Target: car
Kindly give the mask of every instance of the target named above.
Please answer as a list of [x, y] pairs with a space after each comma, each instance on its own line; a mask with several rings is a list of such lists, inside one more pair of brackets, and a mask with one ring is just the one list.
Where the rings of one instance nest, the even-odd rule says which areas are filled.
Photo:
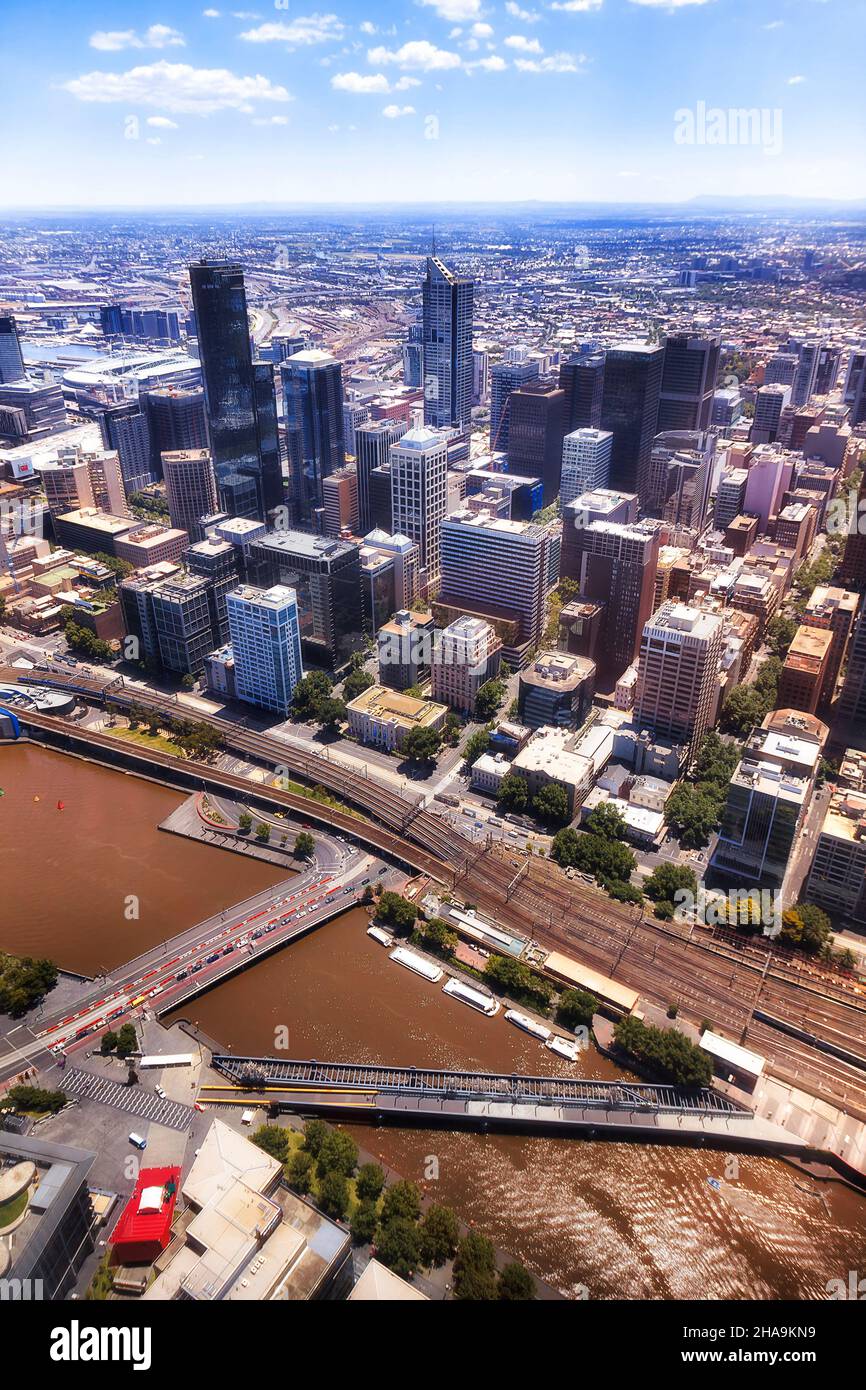
[[222, 955], [225, 956], [233, 952], [235, 948], [233, 944], [229, 942], [222, 951]]
[[264, 929], [260, 929], [252, 933], [251, 940], [256, 940], [260, 939], [263, 934]]
[[189, 972], [185, 969], [177, 973], [175, 977], [176, 981], [181, 981], [187, 979]]
[[166, 1099], [166, 1093], [160, 1084], [154, 1087], [154, 1091], [157, 1096], [162, 1099]]
[[213, 963], [219, 959], [219, 952], [214, 952], [206, 957], [205, 963], [209, 964]]
[[203, 968], [203, 962], [198, 962], [191, 966], [189, 972], [190, 974], [197, 973]]

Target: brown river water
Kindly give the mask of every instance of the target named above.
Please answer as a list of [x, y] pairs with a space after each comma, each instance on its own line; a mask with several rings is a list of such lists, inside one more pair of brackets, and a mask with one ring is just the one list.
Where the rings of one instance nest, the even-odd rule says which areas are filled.
[[[780, 1161], [687, 1149], [357, 1126], [357, 1142], [475, 1224], [568, 1296], [586, 1289], [590, 1298], [823, 1298], [828, 1280], [866, 1271], [866, 1199], [835, 1184], [817, 1184]], [[0, 761], [0, 949], [49, 954], [63, 965], [88, 972], [113, 963], [282, 877], [277, 870], [155, 830], [179, 801], [177, 793], [42, 749], [3, 747]], [[366, 915], [356, 909], [189, 1005], [183, 1013], [236, 1053], [272, 1053], [275, 1028], [287, 1027], [294, 1056], [547, 1073], [568, 1067], [499, 1016], [485, 1019], [399, 966], [365, 934]], [[592, 1051], [577, 1064], [586, 1076], [614, 1076], [613, 1065]], [[140, 920], [126, 920], [123, 901], [130, 893], [141, 896]], [[709, 1187], [709, 1176], [723, 1180], [721, 1193]]]

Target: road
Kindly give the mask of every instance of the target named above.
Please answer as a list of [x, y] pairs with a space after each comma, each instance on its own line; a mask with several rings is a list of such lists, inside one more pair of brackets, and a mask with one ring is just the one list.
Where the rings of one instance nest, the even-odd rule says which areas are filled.
[[364, 852], [353, 851], [329, 872], [315, 865], [304, 874], [262, 892], [187, 929], [98, 979], [79, 1001], [73, 1013], [41, 1009], [36, 1020], [8, 1032], [0, 1056], [0, 1081], [7, 1080], [27, 1066], [43, 1066], [60, 1049], [68, 1053], [92, 1044], [108, 1028], [116, 1029], [142, 1009], [164, 1013], [279, 947], [358, 900], [363, 886], [385, 868], [380, 862]]

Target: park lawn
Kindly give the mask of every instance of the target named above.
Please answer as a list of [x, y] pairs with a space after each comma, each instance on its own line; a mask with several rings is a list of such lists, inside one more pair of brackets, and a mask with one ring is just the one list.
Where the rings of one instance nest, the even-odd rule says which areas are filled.
[[127, 728], [115, 728], [104, 730], [112, 736], [121, 739], [177, 757], [181, 758], [185, 756], [182, 750], [171, 740], [161, 735], [153, 735], [141, 729], [134, 730]]
[[310, 787], [288, 778], [275, 779], [274, 785], [279, 789], [305, 798], [352, 816], [365, 822], [369, 819], [356, 809], [342, 802], [327, 792], [317, 792]]

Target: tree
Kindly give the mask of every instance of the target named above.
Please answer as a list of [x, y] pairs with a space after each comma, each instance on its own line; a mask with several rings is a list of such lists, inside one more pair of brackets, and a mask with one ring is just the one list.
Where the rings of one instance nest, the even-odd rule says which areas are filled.
[[378, 1215], [375, 1201], [364, 1200], [359, 1203], [351, 1219], [350, 1228], [353, 1242], [358, 1245], [368, 1244], [373, 1241], [378, 1224]]
[[486, 721], [493, 718], [499, 710], [505, 697], [506, 689], [504, 681], [494, 678], [481, 685], [477, 692], [475, 702], [475, 717]]
[[319, 709], [322, 704], [331, 694], [333, 683], [325, 673], [320, 671], [311, 671], [298, 682], [294, 689], [292, 697], [292, 706], [295, 717], [300, 720], [318, 719]]
[[414, 903], [392, 890], [386, 890], [380, 895], [377, 912], [377, 917], [387, 925], [393, 926], [397, 931], [406, 934], [411, 931], [417, 917], [417, 909]]
[[124, 1023], [118, 1032], [116, 1049], [117, 1055], [121, 1058], [127, 1058], [138, 1050], [138, 1040], [136, 1030], [132, 1023]]
[[348, 1211], [350, 1195], [347, 1179], [340, 1171], [330, 1171], [321, 1179], [318, 1192], [318, 1204], [325, 1214], [337, 1220], [343, 1219]]
[[722, 708], [720, 724], [723, 730], [744, 737], [755, 727], [760, 725], [772, 706], [757, 684], [737, 686], [726, 699]]
[[666, 901], [672, 903], [676, 902], [677, 893], [687, 889], [696, 898], [698, 885], [695, 872], [686, 866], [669, 863], [664, 863], [657, 866], [644, 883], [644, 893], [654, 902]]
[[315, 851], [315, 841], [313, 835], [306, 831], [300, 831], [295, 838], [293, 854], [299, 858], [311, 858]]
[[771, 620], [767, 627], [766, 634], [766, 643], [772, 653], [776, 656], [782, 658], [786, 655], [796, 633], [799, 625], [796, 619], [777, 614]]
[[317, 1157], [324, 1141], [331, 1129], [324, 1120], [315, 1118], [306, 1122], [304, 1128], [304, 1147], [313, 1157]]
[[20, 1084], [10, 1088], [4, 1096], [0, 1096], [0, 1109], [11, 1109], [18, 1112], [43, 1114], [56, 1113], [66, 1105], [67, 1097], [62, 1090], [50, 1090], [27, 1084]]
[[435, 953], [447, 958], [454, 956], [458, 943], [457, 935], [443, 918], [434, 917], [427, 922], [422, 922], [418, 934], [424, 946]]
[[499, 1299], [505, 1301], [521, 1301], [534, 1300], [536, 1296], [536, 1288], [535, 1281], [532, 1276], [520, 1262], [511, 1262], [505, 1266], [499, 1274], [497, 1283]]
[[0, 1012], [17, 1018], [24, 1014], [56, 986], [58, 975], [57, 967], [48, 958], [17, 957], [0, 952]]
[[289, 1135], [285, 1128], [275, 1125], [262, 1125], [252, 1136], [252, 1142], [263, 1151], [284, 1164], [288, 1158], [289, 1150]]
[[382, 1208], [382, 1225], [388, 1224], [397, 1219], [404, 1219], [415, 1223], [420, 1216], [421, 1206], [419, 1188], [409, 1180], [400, 1179], [385, 1190]]
[[461, 722], [457, 714], [451, 711], [446, 717], [443, 733], [443, 740], [451, 747], [456, 747], [459, 741], [461, 727]]
[[316, 720], [324, 729], [332, 731], [341, 723], [347, 719], [347, 712], [345, 704], [342, 700], [335, 698], [328, 698], [320, 702], [317, 711]]
[[490, 742], [491, 727], [486, 727], [475, 731], [467, 740], [463, 750], [466, 762], [471, 766], [480, 757], [489, 750]]
[[286, 1166], [286, 1177], [290, 1187], [301, 1196], [309, 1193], [311, 1189], [313, 1170], [313, 1162], [312, 1157], [305, 1149], [298, 1149], [291, 1155]]
[[381, 1166], [373, 1162], [364, 1163], [359, 1169], [356, 1180], [356, 1191], [360, 1201], [376, 1202], [381, 1194], [385, 1184], [385, 1176]]
[[417, 1268], [420, 1260], [420, 1234], [417, 1226], [413, 1220], [397, 1217], [387, 1222], [383, 1222], [376, 1249], [376, 1255], [379, 1260], [401, 1277], [409, 1278]]
[[118, 1039], [117, 1033], [111, 1030], [108, 1030], [102, 1034], [100, 1042], [100, 1053], [104, 1056], [109, 1054], [114, 1051], [117, 1045]]
[[337, 1172], [348, 1178], [354, 1173], [358, 1157], [358, 1148], [356, 1143], [345, 1131], [337, 1129], [329, 1129], [322, 1142], [316, 1160], [317, 1172], [321, 1177], [330, 1172]]
[[551, 781], [541, 787], [533, 799], [532, 806], [534, 812], [538, 819], [550, 826], [563, 826], [570, 818], [570, 811], [568, 793], [566, 788], [561, 782]]
[[195, 687], [196, 681], [196, 677], [191, 673], [186, 673], [182, 678], [181, 683], [184, 689], [191, 690]]
[[799, 903], [783, 913], [782, 918], [781, 940], [810, 954], [817, 954], [832, 941], [832, 930], [831, 919], [823, 910], [813, 904]]
[[529, 791], [528, 784], [525, 778], [514, 772], [508, 772], [503, 778], [499, 786], [497, 794], [497, 805], [507, 812], [522, 813], [526, 807], [529, 799]]
[[724, 805], [724, 798], [715, 789], [707, 791], [684, 783], [675, 788], [666, 804], [665, 815], [668, 824], [685, 849], [702, 849], [719, 826]]
[[343, 683], [343, 698], [345, 702], [350, 702], [374, 684], [373, 678], [364, 668], [357, 668], [352, 670]]
[[675, 1084], [691, 1087], [707, 1087], [712, 1079], [712, 1063], [708, 1054], [675, 1029], [662, 1029], [646, 1024], [630, 1014], [618, 1023], [614, 1031], [615, 1041], [622, 1049], [662, 1078]]
[[559, 998], [557, 1008], [557, 1019], [567, 1027], [573, 1030], [579, 1026], [589, 1027], [599, 1009], [599, 1000], [587, 991], [573, 988], [563, 991]]
[[261, 822], [256, 825], [255, 832], [255, 836], [258, 841], [262, 843], [266, 843], [270, 840], [271, 830], [269, 825], [265, 822]]
[[429, 726], [424, 726], [412, 728], [405, 737], [402, 744], [401, 751], [407, 760], [418, 763], [430, 762], [434, 761], [440, 749], [442, 739], [439, 731]]
[[247, 833], [252, 827], [253, 822], [252, 817], [248, 812], [244, 811], [239, 816], [238, 825], [240, 830]]
[[510, 957], [491, 955], [486, 963], [484, 971], [485, 978], [502, 992], [520, 1001], [525, 1001], [542, 1011], [546, 1010], [550, 1002], [553, 992], [552, 986], [540, 976], [531, 971], [527, 965]]
[[465, 1301], [495, 1301], [498, 1296], [495, 1257], [495, 1251], [491, 1241], [479, 1233], [472, 1231], [460, 1241], [454, 1265], [454, 1292], [457, 1299]]
[[425, 1265], [439, 1267], [456, 1252], [459, 1235], [459, 1224], [455, 1213], [449, 1208], [438, 1205], [434, 1205], [429, 1208], [420, 1224], [420, 1239], [421, 1256]]
[[602, 802], [593, 809], [586, 820], [586, 828], [592, 834], [613, 840], [626, 840], [626, 823], [618, 807]]
[[621, 882], [627, 884], [636, 865], [636, 858], [632, 851], [620, 841], [604, 839], [600, 836], [578, 831], [568, 827], [561, 830], [555, 835], [549, 856], [563, 867], [573, 867], [596, 878], [599, 883], [606, 885], [612, 882]]

